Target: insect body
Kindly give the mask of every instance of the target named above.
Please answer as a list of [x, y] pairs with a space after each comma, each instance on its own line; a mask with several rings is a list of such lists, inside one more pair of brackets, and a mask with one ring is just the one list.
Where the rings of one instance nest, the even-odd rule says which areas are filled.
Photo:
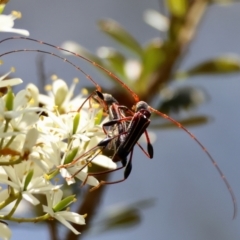
[[[23, 37], [12, 37], [0, 41], [0, 43], [10, 40], [22, 39], [32, 41], [52, 47], [56, 49], [64, 51], [70, 53], [79, 58], [83, 59], [93, 65], [100, 69], [106, 73], [118, 82], [122, 87], [126, 89], [133, 98], [135, 102], [135, 106], [136, 112], [133, 112], [125, 107], [120, 105], [114, 108], [115, 113], [120, 114], [112, 117], [114, 118], [110, 122], [106, 123], [104, 127], [112, 126], [113, 128], [117, 126], [118, 135], [107, 138], [98, 144], [100, 148], [106, 146], [109, 142], [114, 141], [115, 146], [116, 150], [112, 161], [120, 161], [124, 162], [130, 153], [130, 160], [126, 164], [125, 176], [129, 175], [131, 171], [131, 163], [133, 146], [135, 145], [140, 137], [138, 133], [144, 133], [150, 122], [149, 118], [151, 114], [151, 112], [170, 121], [189, 135], [201, 148], [205, 152], [209, 159], [215, 167], [225, 184], [231, 196], [234, 206], [234, 212], [233, 217], [235, 217], [237, 212], [236, 201], [233, 191], [225, 176], [219, 167], [214, 159], [208, 151], [198, 139], [187, 129], [181, 124], [177, 121], [165, 114], [155, 109], [148, 105], [144, 102], [139, 101], [139, 96], [135, 93], [124, 83], [116, 76], [109, 71], [98, 64], [80, 55], [60, 47], [57, 47], [51, 44], [40, 41], [34, 39]], [[78, 70], [82, 72], [86, 77], [89, 80], [96, 86], [97, 91], [101, 92], [101, 87], [87, 74], [79, 67], [73, 64], [68, 60], [46, 51], [40, 50], [23, 49], [21, 50], [16, 50], [1, 54], [0, 53], [0, 57], [12, 53], [24, 51], [36, 51], [46, 53], [60, 58], [74, 66]], [[148, 153], [151, 158], [153, 152], [149, 144], [148, 145]]]
[[[133, 148], [137, 143], [137, 142], [141, 136], [146, 130], [150, 123], [149, 119], [152, 113], [148, 110], [148, 106], [145, 102], [141, 101], [137, 103], [135, 109], [136, 107], [135, 113], [131, 118], [131, 122], [130, 122], [125, 135], [124, 141], [121, 142], [117, 150], [116, 155], [117, 155], [121, 158], [126, 158]], [[153, 156], [153, 149], [151, 144], [149, 142], [148, 147], [149, 157], [152, 158]], [[120, 119], [120, 121], [124, 121], [126, 119]]]
[[[139, 145], [140, 147], [149, 158], [153, 158], [153, 148], [151, 144], [146, 130], [150, 123], [149, 117], [150, 119], [151, 114], [146, 103], [142, 101], [136, 104], [135, 113], [132, 113], [127, 107], [119, 105], [117, 101], [109, 94], [103, 94], [103, 99], [107, 105], [109, 114], [110, 121], [104, 124], [102, 128], [110, 127], [117, 128], [117, 132], [118, 133], [114, 132], [113, 136], [109, 136], [101, 142], [97, 145], [107, 147], [108, 143], [114, 146], [114, 154], [112, 158], [113, 162], [117, 162], [121, 161], [122, 166], [114, 170], [106, 171], [104, 173], [115, 171], [125, 167], [124, 178], [120, 180], [116, 181], [110, 182], [101, 181], [97, 188], [101, 185], [108, 184], [112, 184], [121, 182], [127, 179], [131, 172], [132, 166], [132, 162], [133, 150], [139, 139], [144, 132], [147, 138], [148, 147], [147, 152]], [[95, 175], [97, 174], [88, 174], [88, 176]], [[105, 130], [106, 134], [108, 132]], [[129, 153], [130, 155], [128, 160]]]
[[[120, 180], [109, 182], [101, 181], [99, 185], [90, 190], [93, 190], [105, 184], [113, 184], [121, 182], [127, 179], [131, 172], [132, 167], [132, 163], [133, 149], [137, 143], [140, 147], [149, 158], [153, 158], [153, 148], [151, 144], [146, 130], [150, 123], [149, 119], [151, 115], [147, 108], [148, 105], [144, 102], [140, 102], [136, 105], [135, 114], [125, 106], [119, 105], [116, 99], [109, 94], [97, 92], [96, 90], [95, 95], [92, 93], [92, 97], [101, 104], [109, 115], [110, 120], [103, 125], [103, 129], [107, 137], [98, 143], [97, 147], [101, 148], [99, 149], [110, 148], [114, 153], [112, 157], [113, 162], [121, 162], [122, 166], [119, 167], [113, 170], [109, 170], [96, 173], [88, 173], [83, 185], [85, 184], [89, 176], [93, 176], [100, 175], [116, 171], [125, 168], [124, 173], [124, 178]], [[147, 139], [148, 145], [147, 153], [137, 142], [143, 133], [145, 133]], [[72, 176], [73, 177], [79, 173], [83, 169], [81, 169]], [[82, 156], [80, 156], [75, 162], [79, 160]], [[92, 161], [95, 158], [92, 158], [88, 163]], [[130, 153], [130, 157], [128, 157]]]

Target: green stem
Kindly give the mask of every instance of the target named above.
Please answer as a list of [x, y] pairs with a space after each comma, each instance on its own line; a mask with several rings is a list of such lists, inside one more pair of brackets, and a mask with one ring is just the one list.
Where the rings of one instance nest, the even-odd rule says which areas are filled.
[[182, 25], [179, 31], [176, 39], [172, 45], [167, 49], [167, 57], [165, 61], [158, 70], [150, 83], [146, 89], [146, 91], [141, 95], [141, 99], [147, 101], [151, 101], [153, 97], [159, 94], [159, 91], [163, 85], [170, 81], [174, 69], [181, 59], [182, 60], [196, 33], [199, 25], [210, 1], [208, 0], [193, 0], [189, 9], [185, 17]]
[[21, 163], [23, 159], [20, 157], [18, 159], [13, 161], [7, 162], [1, 162], [0, 160], [0, 166], [10, 166]]
[[45, 214], [43, 215], [38, 217], [32, 218], [18, 218], [14, 217], [0, 216], [0, 219], [3, 220], [9, 220], [15, 222], [21, 223], [22, 222], [32, 222], [34, 223], [47, 220], [52, 217], [49, 215], [51, 214]]
[[19, 193], [17, 194], [13, 195], [15, 194], [10, 194], [10, 196], [4, 201], [0, 203], [0, 209], [2, 209], [9, 204], [14, 201], [19, 197]]
[[7, 143], [4, 148], [6, 148], [12, 143], [16, 136], [12, 136]]
[[14, 206], [10, 212], [8, 212], [10, 213], [6, 215], [5, 218], [6, 219], [10, 219], [16, 210], [18, 206], [22, 199], [22, 195], [20, 193], [18, 197], [18, 198]]

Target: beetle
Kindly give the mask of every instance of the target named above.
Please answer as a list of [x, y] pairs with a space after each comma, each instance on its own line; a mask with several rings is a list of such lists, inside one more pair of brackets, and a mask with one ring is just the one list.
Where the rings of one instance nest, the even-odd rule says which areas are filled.
[[[140, 101], [138, 95], [133, 91], [123, 82], [115, 75], [111, 72], [95, 62], [90, 60], [85, 57], [81, 55], [54, 45], [45, 42], [30, 38], [26, 37], [16, 36], [18, 37], [12, 37], [1, 40], [0, 43], [11, 40], [19, 40], [19, 39], [31, 41], [38, 43], [55, 48], [55, 49], [63, 51], [71, 54], [88, 62], [94, 66], [102, 70], [116, 81], [131, 95], [135, 102], [135, 106], [133, 108], [137, 109], [140, 106], [144, 106], [144, 111], [150, 113], [154, 113], [163, 118], [168, 120], [187, 133], [199, 146], [203, 150], [218, 172], [225, 184], [231, 196], [233, 203], [234, 207], [234, 211], [233, 218], [235, 218], [237, 210], [236, 199], [233, 191], [225, 176], [220, 168], [214, 159], [209, 152], [201, 142], [186, 128], [180, 123], [166, 114], [159, 111], [148, 105], [146, 102]], [[128, 122], [131, 118], [134, 119], [134, 126], [137, 127], [135, 130], [140, 126], [136, 122], [135, 115], [140, 113], [134, 112], [129, 109], [127, 112], [132, 114], [125, 119], [122, 117], [116, 121], [110, 122], [108, 125], [112, 125], [122, 123], [126, 120]], [[101, 92], [101, 87], [92, 79], [90, 75], [86, 74], [81, 68], [73, 64], [65, 58], [61, 58], [65, 60], [64, 61], [68, 62], [85, 75], [87, 79], [94, 83], [98, 92]], [[19, 50], [15, 50], [0, 54], [0, 57], [12, 53], [27, 51], [35, 51], [44, 53], [57, 56], [56, 55], [46, 51], [38, 50], [24, 49]], [[122, 152], [120, 147], [120, 156], [125, 157], [124, 151], [126, 154], [133, 153], [129, 149], [133, 149], [132, 145], [128, 144], [126, 149], [125, 147], [123, 152]], [[111, 138], [109, 138], [103, 142], [97, 147], [102, 147], [109, 142]], [[133, 137], [133, 133], [129, 130], [132, 130], [130, 128], [126, 131], [130, 133], [130, 137]], [[143, 122], [148, 126], [150, 122]], [[127, 172], [130, 172], [130, 166]], [[135, 137], [134, 143], [137, 142]], [[130, 120], [129, 125], [132, 126]], [[122, 133], [123, 137], [125, 135]], [[121, 135], [119, 133], [119, 138]]]

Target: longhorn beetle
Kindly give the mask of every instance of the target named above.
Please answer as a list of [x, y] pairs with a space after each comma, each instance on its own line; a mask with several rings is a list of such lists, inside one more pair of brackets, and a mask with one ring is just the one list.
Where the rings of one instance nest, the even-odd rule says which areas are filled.
[[[114, 145], [113, 149], [115, 152], [112, 160], [115, 162], [121, 161], [122, 166], [117, 168], [117, 169], [105, 171], [97, 173], [89, 173], [83, 183], [83, 186], [86, 182], [88, 177], [91, 176], [100, 175], [119, 170], [125, 167], [124, 178], [120, 180], [112, 182], [102, 182], [96, 187], [91, 189], [93, 190], [101, 185], [106, 184], [112, 184], [121, 182], [127, 179], [131, 172], [132, 166], [132, 161], [133, 147], [137, 144], [148, 157], [151, 158], [153, 157], [153, 148], [150, 142], [148, 134], [146, 129], [150, 123], [149, 118], [151, 114], [147, 109], [147, 105], [143, 102], [139, 102], [136, 106], [136, 113], [134, 113], [129, 109], [125, 106], [120, 105], [117, 101], [112, 95], [100, 92], [101, 88], [91, 77], [87, 75], [87, 78], [91, 80], [98, 90], [91, 94], [82, 104], [77, 111], [79, 111], [87, 101], [89, 99], [92, 97], [94, 98], [94, 94], [104, 109], [108, 112], [110, 117], [110, 121], [104, 124], [103, 128], [106, 134], [107, 133], [105, 129], [107, 127], [117, 125], [118, 133], [114, 134], [110, 139], [109, 137], [105, 139], [96, 146], [102, 149], [107, 147], [109, 144]], [[80, 68], [68, 60], [60, 56], [46, 51], [33, 49], [22, 49], [10, 51], [6, 54], [21, 52], [37, 52], [49, 54], [63, 60], [67, 62], [76, 68], [80, 71], [85, 75], [87, 74]], [[145, 133], [147, 141], [148, 147], [148, 152], [145, 151], [137, 142], [143, 133]], [[79, 160], [85, 156], [90, 152], [96, 149], [95, 147], [88, 152], [79, 157], [69, 164], [59, 166], [59, 168], [68, 167], [74, 164]], [[71, 176], [75, 177], [85, 166]], [[126, 159], [131, 152], [129, 160]], [[125, 117], [127, 112], [129, 116]], [[94, 158], [87, 163], [87, 164], [93, 160]], [[98, 154], [101, 152], [100, 150]]]
[[[234, 211], [233, 218], [235, 218], [237, 210], [236, 199], [234, 195], [234, 193], [230, 185], [226, 179], [225, 176], [219, 167], [214, 159], [208, 151], [198, 139], [187, 129], [180, 123], [174, 119], [167, 115], [153, 108], [146, 103], [141, 101], [141, 104], [144, 104], [144, 107], [149, 113], [152, 112], [170, 121], [178, 127], [180, 128], [188, 134], [201, 148], [206, 154], [216, 169], [223, 180], [226, 186], [227, 187], [232, 199], [234, 207]], [[124, 83], [116, 76], [111, 72], [95, 62], [92, 61], [86, 58], [81, 55], [54, 45], [45, 42], [30, 38], [25, 37], [21, 37], [17, 36], [19, 37], [12, 37], [1, 40], [0, 43], [2, 43], [9, 40], [14, 40], [21, 39], [31, 41], [45, 45], [71, 54], [88, 62], [94, 66], [100, 69], [106, 73], [118, 82], [122, 87], [126, 89], [133, 98], [136, 104], [135, 109], [137, 105], [138, 107], [139, 102], [139, 98], [137, 94], [135, 93]], [[27, 51], [35, 51], [53, 55], [55, 55], [51, 53], [46, 51], [39, 50], [24, 49], [20, 50], [15, 50], [7, 52], [0, 54], [0, 57], [11, 53]], [[95, 81], [79, 67], [71, 63], [67, 59], [63, 59], [67, 62], [68, 62], [85, 75], [87, 79], [94, 83]], [[101, 92], [101, 87], [97, 84], [95, 84], [97, 91]], [[132, 117], [134, 115], [133, 111], [132, 113]], [[125, 120], [120, 120], [123, 121]]]
[[[119, 105], [116, 99], [109, 94], [103, 93], [102, 95], [100, 92], [96, 91], [97, 96], [100, 98], [100, 101], [104, 101], [108, 108], [109, 115], [110, 121], [104, 124], [103, 125], [104, 132], [107, 134], [106, 127], [110, 127], [117, 128], [117, 132], [101, 141], [97, 146], [105, 148], [110, 144], [114, 145], [114, 154], [112, 160], [115, 162], [121, 161], [122, 166], [117, 168], [113, 170], [109, 170], [97, 173], [88, 173], [87, 177], [83, 183], [84, 185], [89, 176], [94, 176], [111, 172], [125, 168], [124, 173], [124, 178], [120, 180], [109, 182], [101, 181], [99, 185], [91, 189], [91, 191], [105, 184], [113, 184], [121, 182], [127, 179], [131, 172], [132, 166], [133, 147], [137, 144], [149, 158], [153, 158], [153, 148], [150, 142], [148, 134], [146, 130], [150, 122], [149, 117], [150, 119], [151, 114], [145, 102], [140, 101], [136, 105], [135, 113], [133, 114], [127, 107]], [[147, 152], [137, 143], [139, 139], [144, 132], [147, 139]], [[73, 177], [80, 171], [83, 169], [81, 169], [73, 175]], [[127, 159], [129, 154], [131, 158]]]
[[[109, 182], [101, 181], [99, 185], [91, 189], [91, 191], [105, 184], [113, 184], [121, 182], [127, 179], [131, 172], [132, 167], [132, 163], [133, 147], [137, 144], [149, 158], [153, 158], [153, 148], [150, 142], [148, 134], [146, 129], [150, 123], [149, 116], [150, 118], [151, 113], [147, 110], [147, 106], [143, 102], [139, 102], [136, 107], [134, 115], [132, 113], [126, 106], [119, 105], [116, 99], [109, 94], [103, 93], [96, 91], [95, 94], [91, 94], [87, 99], [91, 97], [99, 102], [104, 106], [109, 115], [110, 121], [103, 124], [103, 129], [107, 137], [98, 143], [97, 146], [72, 161], [71, 163], [60, 166], [58, 168], [67, 167], [73, 165], [78, 161], [91, 152], [99, 147], [101, 151], [100, 151], [81, 168], [71, 176], [74, 177], [88, 164], [94, 159], [96, 155], [100, 153], [103, 149], [111, 145], [111, 150], [113, 150], [114, 154], [112, 158], [113, 162], [117, 162], [121, 161], [122, 166], [117, 168], [113, 170], [108, 170], [96, 173], [88, 173], [86, 178], [82, 185], [86, 183], [89, 176], [93, 176], [100, 175], [116, 171], [125, 168], [124, 173], [124, 178], [120, 180]], [[137, 142], [143, 133], [145, 133], [147, 140], [148, 146], [147, 153]], [[111, 127], [110, 133], [105, 129]], [[86, 99], [79, 109], [84, 105], [87, 100]], [[131, 158], [127, 159], [129, 154]]]

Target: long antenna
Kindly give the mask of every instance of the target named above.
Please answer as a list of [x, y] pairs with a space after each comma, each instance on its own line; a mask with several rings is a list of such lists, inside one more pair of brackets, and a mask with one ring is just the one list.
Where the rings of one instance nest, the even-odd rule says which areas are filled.
[[[219, 167], [214, 159], [209, 152], [205, 147], [190, 131], [177, 121], [165, 114], [149, 106], [149, 110], [166, 119], [170, 121], [178, 127], [180, 128], [188, 134], [200, 147], [202, 149], [213, 164], [221, 177], [223, 180], [231, 196], [233, 203], [234, 207], [233, 220], [236, 216], [237, 212], [237, 205], [235, 196], [233, 191], [230, 185], [222, 171]], [[111, 72], [95, 62], [88, 59], [79, 54], [73, 52], [69, 50], [63, 49], [62, 47], [56, 46], [53, 45], [45, 42], [30, 38], [26, 37], [16, 36], [18, 37], [12, 37], [1, 40], [0, 43], [2, 43], [9, 40], [17, 40], [19, 39], [31, 41], [41, 44], [69, 53], [86, 61], [90, 63], [105, 72], [114, 79], [124, 88], [131, 94], [136, 103], [139, 102], [139, 98], [137, 94], [135, 93], [124, 83], [115, 75]], [[101, 88], [91, 77], [91, 76], [86, 73], [79, 67], [71, 62], [67, 59], [61, 57], [56, 54], [49, 52], [41, 50], [29, 49], [21, 49], [19, 50], [15, 50], [0, 54], [0, 58], [1, 57], [8, 54], [20, 52], [39, 52], [48, 54], [57, 57], [70, 64], [85, 75], [87, 79], [89, 79], [96, 87], [99, 92], [101, 92]]]
[[[11, 37], [4, 39], [0, 41], [0, 44], [6, 41], [13, 40], [19, 40], [19, 39], [31, 41], [41, 44], [49, 46], [58, 50], [60, 50], [71, 54], [88, 62], [105, 72], [110, 76], [113, 78], [120, 84], [131, 94], [135, 101], [136, 102], [140, 101], [139, 100], [139, 98], [137, 94], [135, 93], [124, 83], [115, 75], [111, 72], [95, 62], [86, 58], [79, 54], [75, 53], [71, 51], [58, 46], [53, 45], [46, 42], [26, 37], [17, 36], [15, 37]], [[1, 54], [0, 56], [1, 58]]]

